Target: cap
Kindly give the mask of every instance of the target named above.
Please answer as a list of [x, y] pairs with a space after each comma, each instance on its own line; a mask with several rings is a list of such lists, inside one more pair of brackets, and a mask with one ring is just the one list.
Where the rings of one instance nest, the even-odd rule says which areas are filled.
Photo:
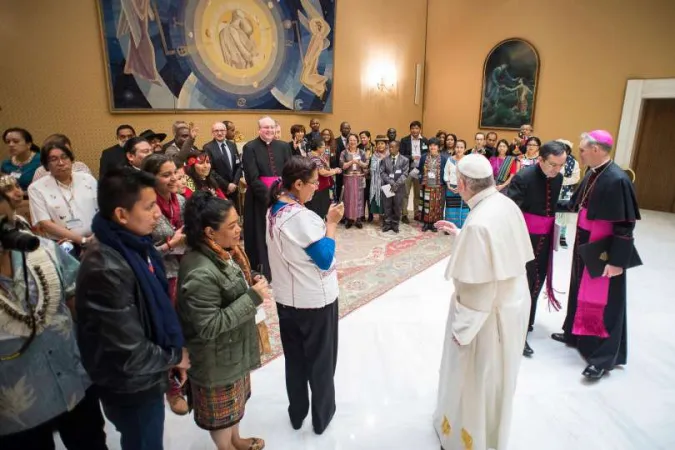
[[596, 130], [586, 133], [598, 143], [606, 145], [613, 148], [614, 142], [613, 137], [608, 131], [604, 130]]
[[383, 135], [377, 135], [375, 141], [376, 142], [380, 141], [387, 142], [389, 141], [389, 138], [387, 136]]
[[493, 170], [491, 165], [487, 158], [479, 154], [470, 154], [461, 158], [457, 165], [457, 168], [459, 172], [467, 177], [474, 179], [484, 179], [493, 176]]

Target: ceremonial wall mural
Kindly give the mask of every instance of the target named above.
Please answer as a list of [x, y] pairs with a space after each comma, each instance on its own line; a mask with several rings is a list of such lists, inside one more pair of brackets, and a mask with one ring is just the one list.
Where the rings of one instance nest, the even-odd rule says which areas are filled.
[[334, 67], [335, 0], [98, 0], [106, 67], [110, 108], [112, 112], [195, 110], [256, 110], [308, 112], [332, 112], [332, 94]]

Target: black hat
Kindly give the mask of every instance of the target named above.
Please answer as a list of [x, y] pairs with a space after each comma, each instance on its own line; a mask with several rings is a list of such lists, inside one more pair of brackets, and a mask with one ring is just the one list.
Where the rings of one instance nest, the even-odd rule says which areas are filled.
[[159, 139], [160, 141], [161, 142], [165, 140], [167, 136], [167, 134], [163, 133], [155, 133], [150, 129], [143, 131], [139, 136], [149, 141], [153, 139]]

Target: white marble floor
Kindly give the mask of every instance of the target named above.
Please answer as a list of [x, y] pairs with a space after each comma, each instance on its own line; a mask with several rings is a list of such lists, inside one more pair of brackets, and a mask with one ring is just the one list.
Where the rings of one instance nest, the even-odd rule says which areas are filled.
[[[522, 362], [516, 397], [510, 450], [584, 450], [675, 449], [675, 284], [670, 284], [675, 276], [675, 216], [645, 211], [637, 230], [637, 245], [645, 265], [629, 272], [629, 364], [591, 386], [582, 380], [583, 361], [575, 351], [551, 340], [548, 335], [559, 330], [564, 314], [549, 312], [542, 299], [535, 329], [529, 338], [536, 355]], [[252, 375], [253, 395], [241, 426], [243, 434], [263, 437], [271, 450], [340, 450], [353, 449], [422, 450], [439, 448], [430, 420], [435, 404], [439, 365], [451, 285], [443, 280], [444, 260], [340, 321], [340, 342], [337, 375], [337, 413], [332, 424], [323, 436], [314, 435], [308, 420], [301, 431], [293, 431], [287, 418], [283, 360], [279, 358]], [[167, 412], [165, 440], [167, 450], [190, 450], [213, 449], [208, 433], [197, 428], [190, 417], [178, 417]], [[555, 285], [558, 290], [567, 291], [571, 251], [560, 251], [555, 258]], [[110, 449], [120, 449], [118, 436], [109, 430]]]

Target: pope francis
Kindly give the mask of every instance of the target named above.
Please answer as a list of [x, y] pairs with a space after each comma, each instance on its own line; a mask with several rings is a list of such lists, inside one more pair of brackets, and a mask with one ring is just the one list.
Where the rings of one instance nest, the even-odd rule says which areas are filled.
[[471, 210], [461, 231], [452, 223], [443, 221], [436, 223], [437, 228], [454, 235], [453, 251], [445, 273], [446, 280], [452, 279], [455, 288], [450, 307], [440, 373], [438, 404], [433, 419], [443, 450], [506, 450], [514, 392], [525, 338], [530, 307], [530, 302], [525, 264], [534, 258], [527, 228], [522, 214], [517, 205], [495, 189], [492, 169], [487, 159], [481, 155], [467, 155], [457, 164], [459, 193]]

